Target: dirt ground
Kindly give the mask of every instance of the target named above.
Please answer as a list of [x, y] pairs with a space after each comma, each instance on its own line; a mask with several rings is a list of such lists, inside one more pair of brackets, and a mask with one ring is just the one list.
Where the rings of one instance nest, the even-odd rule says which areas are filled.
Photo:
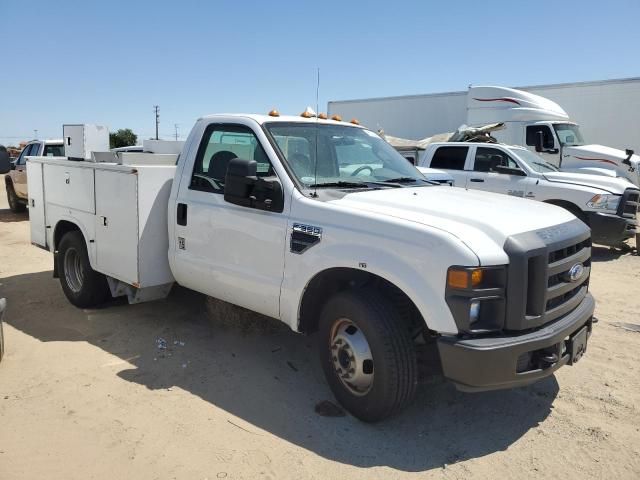
[[414, 405], [397, 417], [376, 425], [366, 425], [350, 417], [322, 417], [313, 410], [318, 402], [333, 399], [316, 360], [313, 340], [281, 329], [250, 332], [217, 328], [208, 321], [202, 296], [176, 288], [166, 301], [133, 306], [117, 301], [97, 310], [77, 310], [67, 302], [51, 271], [52, 255], [29, 244], [29, 217], [8, 212], [4, 195], [0, 195], [0, 294], [9, 300], [5, 319], [6, 355], [0, 366], [0, 480], [37, 479], [239, 479], [248, 478], [292, 479], [313, 478], [379, 479], [406, 478], [640, 478], [640, 334], [616, 322], [640, 323], [640, 258], [596, 247], [591, 288], [598, 302], [596, 314], [598, 318], [586, 355], [576, 366], [561, 368], [556, 376], [524, 389], [478, 394], [458, 393], [451, 385], [437, 378], [422, 385]]

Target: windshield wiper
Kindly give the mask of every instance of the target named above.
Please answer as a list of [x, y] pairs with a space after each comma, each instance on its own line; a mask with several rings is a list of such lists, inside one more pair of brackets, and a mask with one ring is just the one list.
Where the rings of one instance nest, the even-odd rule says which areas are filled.
[[309, 188], [326, 187], [352, 188], [370, 188], [366, 182], [357, 182], [339, 181], [334, 182], [317, 183], [308, 185]]
[[382, 182], [387, 183], [414, 183], [420, 180], [412, 177], [398, 177], [396, 178], [389, 179]]

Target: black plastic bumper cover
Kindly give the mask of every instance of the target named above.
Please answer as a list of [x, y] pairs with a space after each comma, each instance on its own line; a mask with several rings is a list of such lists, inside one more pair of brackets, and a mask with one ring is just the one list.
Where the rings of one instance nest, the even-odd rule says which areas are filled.
[[532, 370], [521, 373], [517, 372], [518, 359], [521, 355], [556, 346], [586, 325], [591, 325], [595, 302], [591, 295], [587, 294], [580, 304], [570, 313], [558, 320], [529, 333], [509, 336], [462, 339], [451, 336], [439, 337], [438, 345], [444, 376], [455, 383], [457, 388], [464, 391], [483, 391], [516, 387], [528, 384], [550, 375], [556, 370], [569, 362], [570, 354], [564, 355], [555, 363], [545, 368]]
[[586, 212], [589, 224], [592, 231], [592, 241], [595, 243], [610, 246], [617, 246], [625, 240], [635, 235], [636, 225], [636, 221], [611, 214], [606, 214], [598, 212]]

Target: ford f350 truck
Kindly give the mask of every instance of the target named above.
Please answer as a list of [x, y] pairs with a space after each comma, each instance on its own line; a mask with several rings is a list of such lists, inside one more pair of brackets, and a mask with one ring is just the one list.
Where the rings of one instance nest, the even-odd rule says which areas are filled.
[[454, 185], [463, 188], [493, 192], [545, 202], [563, 207], [590, 226], [594, 243], [617, 247], [622, 246], [624, 241], [634, 236], [638, 232], [637, 213], [640, 202], [640, 190], [626, 179], [609, 176], [560, 171], [537, 154], [523, 147], [489, 143], [442, 142], [428, 144], [418, 155], [418, 165], [443, 169], [454, 177]]
[[594, 300], [588, 291], [591, 260], [591, 239], [588, 227], [562, 208], [526, 200], [433, 185], [378, 135], [358, 125], [338, 121], [277, 115], [214, 115], [198, 119], [179, 157], [121, 153], [117, 161], [101, 163], [34, 157], [27, 161], [32, 242], [54, 253], [54, 270], [69, 301], [79, 307], [95, 306], [111, 296], [127, 295], [131, 303], [165, 297], [174, 283], [277, 319], [301, 333], [317, 333], [318, 353], [329, 385], [341, 405], [363, 421], [378, 421], [404, 408], [413, 398], [417, 382], [416, 344], [426, 344], [438, 350], [444, 375], [462, 390], [477, 391], [515, 387], [532, 383], [581, 358], [592, 330]]

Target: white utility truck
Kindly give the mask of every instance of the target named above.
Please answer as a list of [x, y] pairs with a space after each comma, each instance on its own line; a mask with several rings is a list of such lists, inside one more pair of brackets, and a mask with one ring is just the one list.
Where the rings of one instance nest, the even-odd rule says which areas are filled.
[[588, 227], [564, 209], [541, 203], [433, 185], [378, 135], [358, 125], [325, 119], [271, 115], [216, 115], [199, 118], [178, 157], [143, 153], [119, 154], [114, 162], [74, 161], [36, 157], [27, 161], [32, 242], [54, 253], [54, 270], [68, 299], [80, 308], [95, 305], [112, 296], [127, 295], [132, 303], [165, 296], [174, 283], [283, 321], [296, 332], [317, 333], [320, 360], [332, 391], [345, 408], [363, 421], [376, 421], [391, 415], [412, 400], [417, 384], [416, 344], [426, 344], [438, 349], [444, 375], [465, 391], [509, 388], [532, 383], [581, 358], [592, 329], [594, 301], [588, 290], [591, 260], [591, 239]]
[[538, 155], [523, 147], [486, 143], [442, 142], [428, 144], [418, 155], [418, 165], [446, 170], [454, 179], [454, 186], [499, 193], [541, 201], [563, 207], [590, 226], [594, 243], [617, 247], [621, 247], [624, 241], [634, 236], [638, 232], [637, 212], [640, 201], [640, 190], [626, 179], [572, 172], [562, 172]]

